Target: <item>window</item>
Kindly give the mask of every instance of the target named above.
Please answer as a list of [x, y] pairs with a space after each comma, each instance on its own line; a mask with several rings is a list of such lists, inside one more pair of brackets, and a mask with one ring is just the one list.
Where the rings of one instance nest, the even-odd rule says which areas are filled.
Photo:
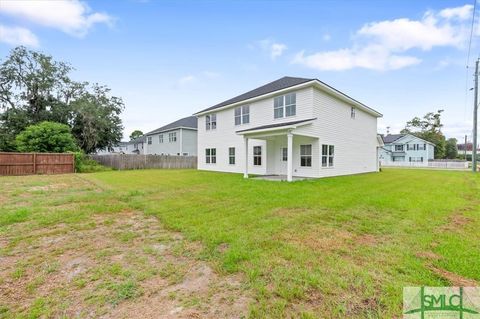
[[395, 145], [395, 151], [403, 151], [404, 149], [404, 145]]
[[160, 134], [159, 137], [159, 143], [163, 143], [164, 142], [163, 138], [163, 134]]
[[216, 162], [216, 149], [214, 148], [207, 148], [206, 151], [206, 163], [209, 164], [215, 164]]
[[212, 130], [216, 129], [216, 123], [217, 125], [216, 118], [216, 114], [206, 115], [206, 130]]
[[234, 147], [230, 147], [229, 150], [229, 164], [231, 165], [235, 165], [235, 149]]
[[409, 157], [409, 162], [423, 162], [423, 157]]
[[152, 143], [152, 138], [150, 135], [148, 138], [147, 136], [147, 141], [148, 145], [151, 145]]
[[288, 161], [288, 150], [287, 148], [283, 148], [281, 149], [282, 153], [282, 161]]
[[351, 107], [351, 119], [355, 119], [356, 115], [356, 111], [354, 107]]
[[312, 165], [312, 145], [300, 145], [300, 156], [301, 166], [304, 167], [311, 167]]
[[249, 122], [249, 106], [243, 106], [241, 107], [235, 108], [234, 112], [235, 116], [235, 125], [246, 124], [250, 123]]
[[262, 164], [262, 155], [261, 146], [254, 146], [253, 149], [253, 164], [256, 166], [261, 166]]
[[322, 167], [333, 167], [334, 163], [334, 145], [327, 145], [323, 144], [322, 147]]
[[277, 97], [274, 98], [274, 118], [280, 118], [297, 115], [296, 114], [296, 93], [290, 93], [285, 95]]
[[177, 141], [176, 132], [172, 132], [170, 133], [169, 134], [169, 141], [170, 143], [175, 142]]
[[426, 144], [417, 144], [417, 150], [426, 150]]

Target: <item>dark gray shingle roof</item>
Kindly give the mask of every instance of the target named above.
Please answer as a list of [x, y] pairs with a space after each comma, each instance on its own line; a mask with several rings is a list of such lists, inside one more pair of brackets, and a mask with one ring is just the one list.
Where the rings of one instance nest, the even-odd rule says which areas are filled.
[[384, 143], [387, 144], [392, 143], [397, 140], [405, 136], [405, 134], [390, 134], [383, 137], [383, 139]]
[[311, 81], [316, 79], [301, 78], [295, 77], [288, 77], [286, 76], [272, 82], [268, 83], [253, 90], [247, 92], [225, 101], [208, 108], [196, 113], [196, 114], [215, 109], [228, 105], [246, 100], [252, 98], [294, 86]]
[[145, 134], [146, 135], [151, 135], [156, 133], [176, 129], [174, 128], [184, 127], [193, 129], [197, 129], [197, 118], [194, 116], [188, 116], [190, 117], [183, 118], [152, 131]]
[[237, 131], [237, 133], [252, 131], [271, 128], [280, 128], [286, 126], [288, 126], [305, 122], [311, 121], [317, 119], [315, 118], [309, 118], [311, 119], [300, 120], [288, 122], [272, 124], [268, 125], [260, 126], [243, 130]]

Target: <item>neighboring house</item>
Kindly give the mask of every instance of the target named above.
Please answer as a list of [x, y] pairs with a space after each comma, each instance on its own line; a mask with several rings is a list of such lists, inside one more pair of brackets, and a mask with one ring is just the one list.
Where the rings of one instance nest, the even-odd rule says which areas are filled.
[[146, 134], [145, 135], [144, 153], [146, 154], [196, 156], [197, 154], [197, 118], [194, 116], [190, 116], [179, 120], [159, 128]]
[[[473, 143], [469, 143], [465, 144], [464, 143], [462, 144], [457, 144], [458, 154], [460, 157], [464, 157], [464, 156], [469, 160], [473, 159], [472, 158], [473, 148]], [[477, 145], [477, 157], [480, 153], [480, 147], [479, 149]]]
[[317, 79], [284, 77], [253, 90], [203, 110], [195, 114], [198, 118], [198, 169], [205, 170], [243, 173], [246, 178], [248, 174], [273, 175], [285, 175], [289, 182], [294, 176], [305, 177], [321, 177], [378, 171], [377, 150], [377, 118], [383, 115]]
[[420, 166], [422, 162], [426, 166], [428, 165], [428, 161], [434, 159], [434, 151], [435, 145], [432, 143], [410, 134], [390, 134], [383, 137], [384, 146], [379, 149], [379, 160], [382, 165], [388, 165], [393, 162], [397, 163], [402, 162], [416, 163]]
[[144, 142], [145, 138], [146, 137], [142, 136], [128, 142], [121, 142], [110, 149], [109, 150], [105, 149], [99, 150], [95, 153], [98, 155], [119, 154], [144, 154]]

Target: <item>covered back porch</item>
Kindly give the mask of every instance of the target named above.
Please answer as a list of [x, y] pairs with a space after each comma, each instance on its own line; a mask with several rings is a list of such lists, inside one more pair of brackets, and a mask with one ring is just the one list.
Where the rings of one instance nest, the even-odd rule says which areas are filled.
[[[264, 174], [258, 178], [262, 179], [294, 181], [307, 178], [318, 177], [318, 138], [299, 133], [297, 129], [298, 127], [311, 124], [313, 119], [308, 120], [284, 123], [268, 127], [259, 127], [236, 132], [243, 136], [245, 154], [244, 177], [248, 178], [250, 173], [249, 168], [262, 166]], [[255, 140], [260, 140], [264, 141], [264, 147], [256, 145]]]

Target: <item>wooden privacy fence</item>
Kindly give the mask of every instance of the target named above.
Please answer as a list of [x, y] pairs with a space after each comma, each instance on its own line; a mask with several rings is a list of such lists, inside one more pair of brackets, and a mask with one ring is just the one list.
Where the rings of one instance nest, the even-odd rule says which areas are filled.
[[74, 154], [62, 153], [22, 153], [0, 152], [0, 175], [20, 175], [43, 174], [52, 174], [73, 173], [75, 170], [75, 165]]
[[152, 168], [161, 169], [191, 169], [197, 167], [197, 156], [183, 156], [161, 155], [148, 155], [126, 154], [110, 154], [108, 155], [92, 155], [91, 158], [101, 164], [118, 170], [133, 169], [148, 169]]

